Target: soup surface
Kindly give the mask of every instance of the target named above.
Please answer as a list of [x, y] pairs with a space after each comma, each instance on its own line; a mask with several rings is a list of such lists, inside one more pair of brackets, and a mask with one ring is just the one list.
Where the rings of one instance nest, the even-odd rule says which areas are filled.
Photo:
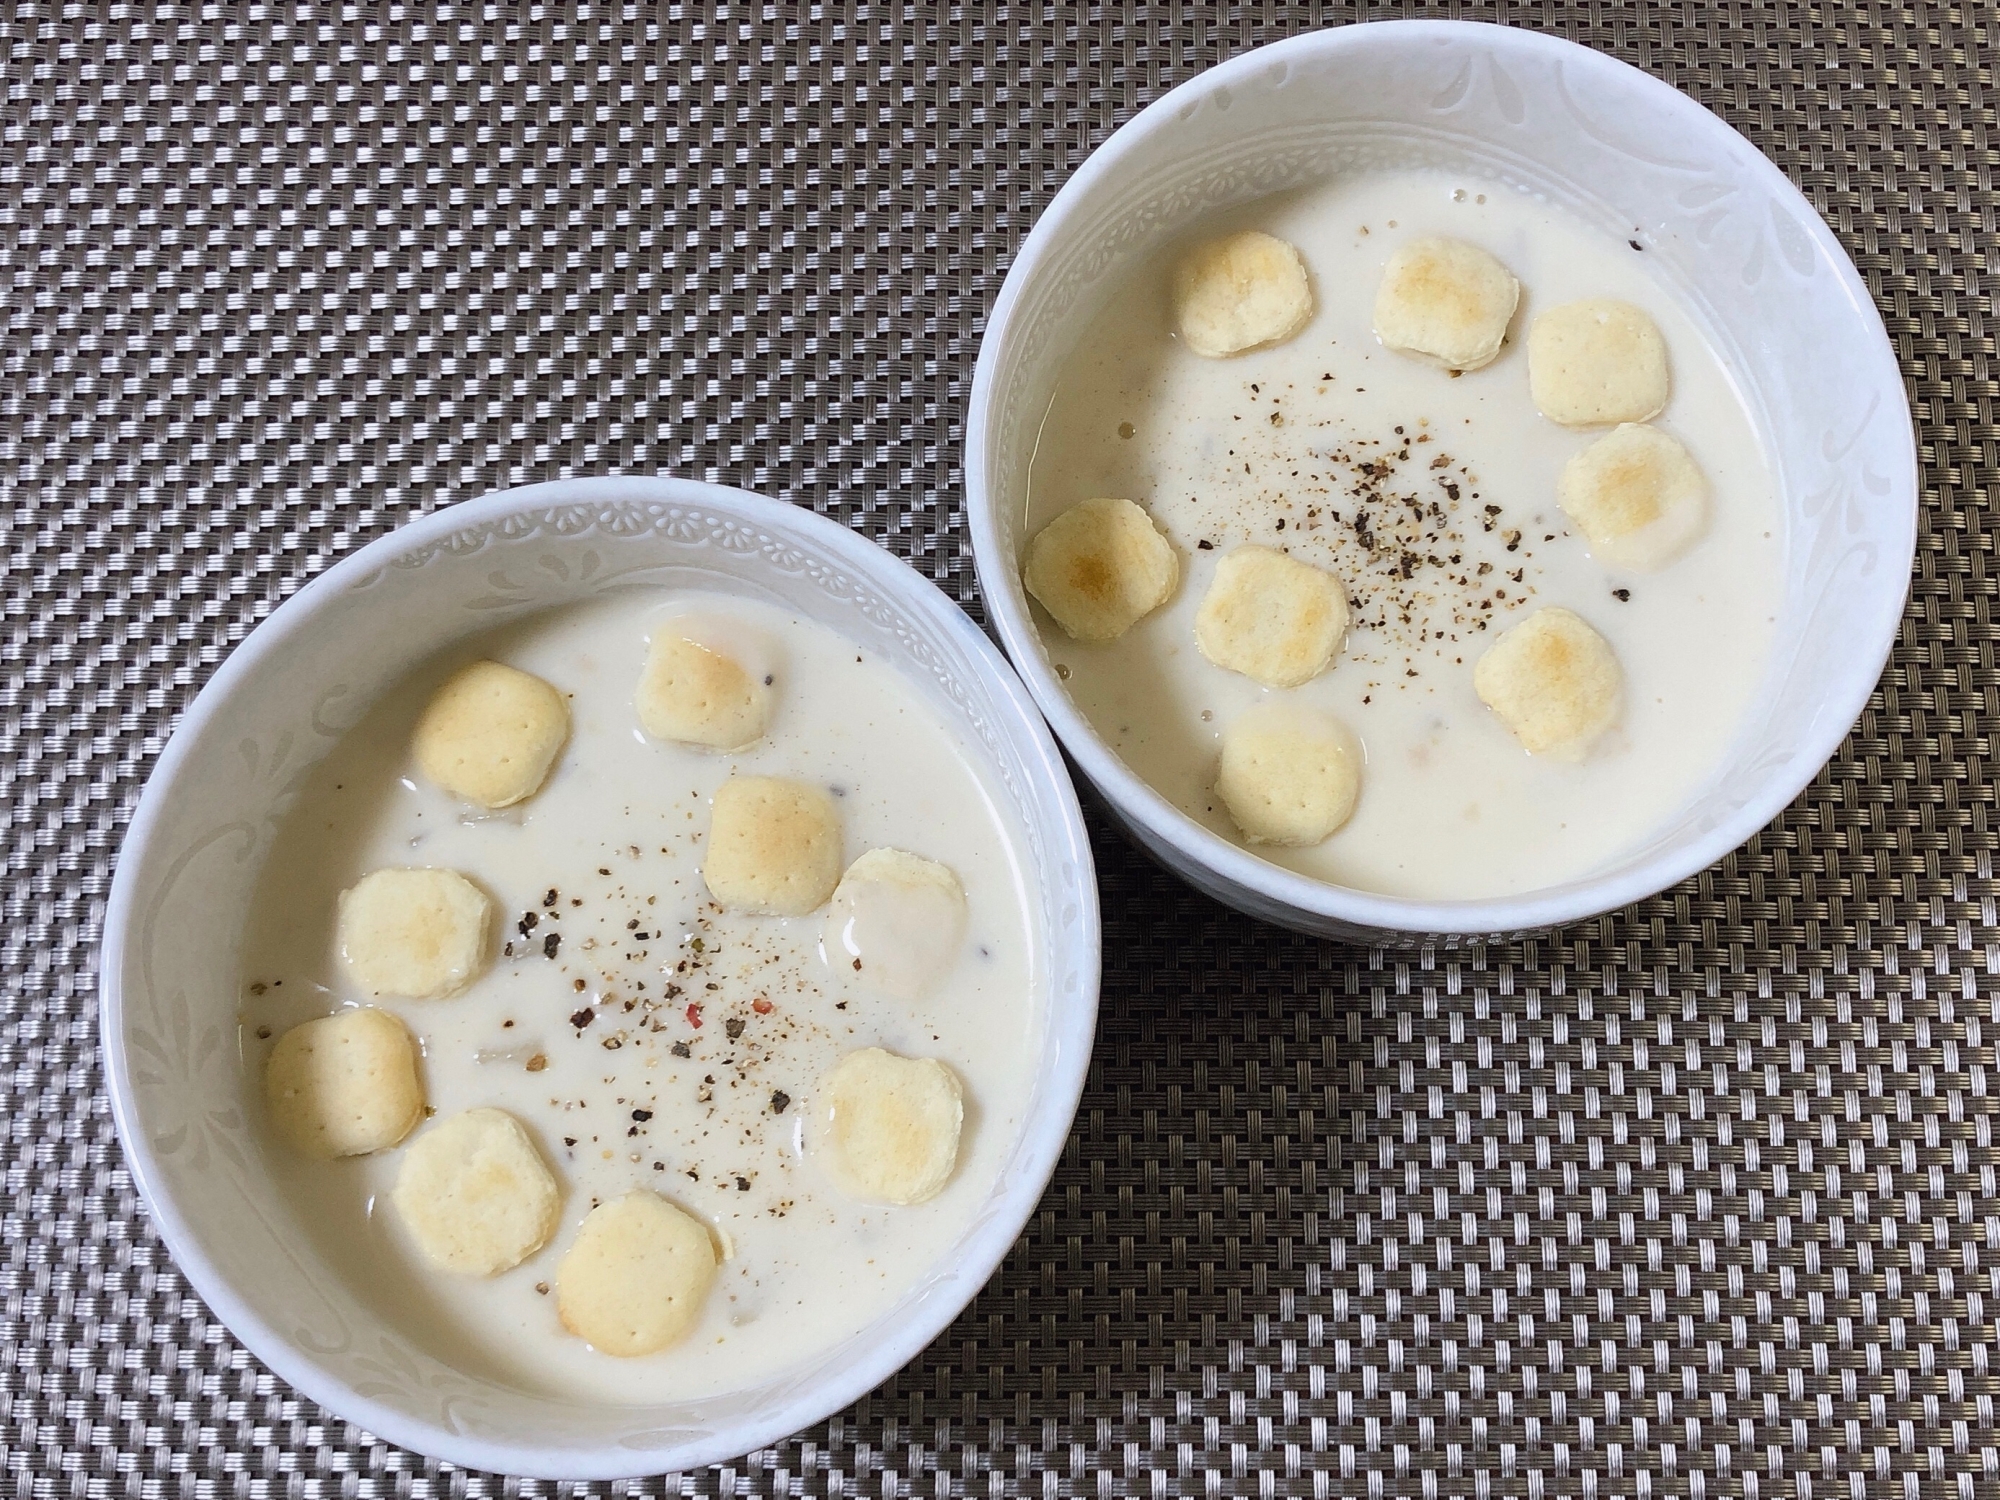
[[[817, 623], [732, 597], [646, 592], [558, 611], [466, 643], [401, 682], [317, 766], [274, 846], [249, 929], [241, 1013], [244, 1056], [258, 1100], [264, 1059], [286, 1027], [364, 1000], [335, 952], [338, 893], [380, 866], [437, 866], [464, 872], [495, 900], [491, 966], [467, 991], [447, 1000], [372, 1000], [399, 1015], [422, 1044], [421, 1077], [435, 1117], [496, 1105], [524, 1123], [563, 1187], [562, 1222], [547, 1246], [490, 1280], [438, 1272], [424, 1262], [389, 1197], [404, 1149], [323, 1162], [271, 1142], [268, 1155], [318, 1253], [358, 1292], [449, 1363], [525, 1389], [608, 1401], [647, 1402], [737, 1390], [831, 1349], [902, 1299], [968, 1229], [1011, 1150], [1029, 1092], [1039, 973], [1015, 831], [967, 748], [898, 672]], [[954, 964], [923, 999], [890, 999], [862, 981], [819, 912], [798, 919], [728, 913], [710, 899], [698, 871], [715, 789], [734, 773], [795, 778], [827, 788], [839, 811], [847, 861], [876, 846], [908, 850], [951, 866], [964, 886], [969, 921]], [[674, 1347], [633, 1360], [602, 1355], [559, 1325], [553, 1273], [587, 1209], [637, 1187], [661, 1193], [708, 1225], [723, 1256], [701, 1323]], [[946, 1062], [962, 1082], [965, 1109], [956, 1170], [940, 1196], [908, 1208], [860, 1202], [839, 1190], [817, 1154], [815, 1084], [841, 1055], [868, 1046]], [[459, 666], [486, 656], [542, 677], [568, 696], [572, 733], [543, 789], [519, 807], [478, 815], [423, 780], [411, 756], [411, 729], [432, 692]], [[651, 634], [665, 625], [723, 646], [772, 677], [775, 707], [766, 737], [742, 753], [705, 753], [649, 740], [632, 705]]]
[[[1233, 840], [1240, 836], [1213, 788], [1223, 726], [1275, 694], [1332, 712], [1358, 736], [1366, 759], [1359, 802], [1347, 826], [1312, 847], [1256, 846], [1261, 857], [1338, 885], [1412, 898], [1473, 898], [1525, 892], [1580, 877], [1640, 847], [1700, 792], [1722, 761], [1764, 669], [1781, 585], [1782, 541], [1771, 478], [1734, 373], [1650, 266], [1642, 241], [1612, 238], [1544, 202], [1490, 184], [1416, 171], [1348, 179], [1248, 206], [1204, 224], [1186, 243], [1253, 228], [1296, 245], [1312, 280], [1313, 318], [1285, 343], [1218, 360], [1197, 356], [1174, 335], [1169, 284], [1182, 244], [1136, 271], [1082, 334], [1059, 379], [1031, 468], [1024, 541], [1066, 508], [1091, 497], [1125, 497], [1145, 507], [1179, 553], [1182, 579], [1169, 600], [1117, 641], [1077, 643], [1036, 604], [1042, 635], [1074, 701], [1132, 770], [1195, 820]], [[1607, 429], [1563, 428], [1539, 415], [1530, 397], [1524, 332], [1539, 310], [1597, 296], [1627, 300], [1652, 315], [1667, 343], [1673, 395], [1655, 423], [1685, 444], [1711, 487], [1707, 531], [1680, 559], [1657, 573], [1629, 574], [1595, 560], [1556, 504], [1563, 464]], [[1352, 628], [1332, 668], [1302, 687], [1275, 691], [1207, 662], [1194, 644], [1194, 617], [1220, 558], [1243, 542], [1281, 549], [1339, 576], [1351, 597]], [[1576, 611], [1610, 642], [1624, 668], [1624, 718], [1581, 765], [1528, 755], [1474, 694], [1473, 665], [1498, 633], [1546, 604]], [[1391, 253], [1421, 235], [1467, 240], [1499, 258], [1522, 284], [1508, 343], [1491, 365], [1459, 375], [1383, 347], [1372, 330], [1373, 298]]]

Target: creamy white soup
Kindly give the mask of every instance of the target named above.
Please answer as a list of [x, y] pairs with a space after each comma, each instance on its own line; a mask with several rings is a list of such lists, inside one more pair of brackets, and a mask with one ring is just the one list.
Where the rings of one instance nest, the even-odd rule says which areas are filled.
[[[1415, 171], [1360, 177], [1257, 203], [1203, 225], [1188, 241], [1254, 228], [1296, 245], [1311, 278], [1312, 318], [1285, 342], [1226, 358], [1201, 358], [1174, 335], [1170, 285], [1181, 244], [1135, 272], [1082, 334], [1059, 379], [1032, 464], [1023, 538], [1085, 498], [1116, 495], [1142, 504], [1179, 553], [1182, 577], [1170, 598], [1116, 641], [1072, 641], [1037, 604], [1043, 638], [1073, 700], [1132, 770], [1196, 820], [1228, 838], [1240, 835], [1214, 790], [1221, 731], [1260, 701], [1283, 696], [1337, 716], [1358, 738], [1365, 761], [1359, 800], [1345, 827], [1309, 847], [1256, 846], [1262, 857], [1331, 883], [1410, 898], [1468, 898], [1523, 892], [1580, 877], [1638, 847], [1697, 794], [1721, 762], [1763, 671], [1779, 595], [1783, 543], [1771, 478], [1733, 370], [1651, 266], [1643, 240], [1614, 238], [1539, 200], [1486, 183]], [[1666, 569], [1630, 574], [1595, 558], [1556, 504], [1564, 463], [1607, 430], [1560, 427], [1539, 414], [1530, 395], [1524, 335], [1540, 310], [1584, 298], [1619, 298], [1651, 314], [1667, 344], [1672, 396], [1653, 424], [1683, 443], [1709, 482], [1709, 520], [1698, 542]], [[1348, 591], [1353, 625], [1332, 667], [1301, 687], [1274, 690], [1210, 663], [1195, 646], [1194, 619], [1219, 559], [1244, 542], [1282, 550], [1339, 576]], [[1501, 631], [1548, 604], [1574, 610], [1609, 641], [1625, 671], [1622, 720], [1580, 765], [1528, 754], [1474, 693], [1473, 664]], [[1519, 280], [1522, 295], [1505, 345], [1490, 365], [1458, 374], [1383, 347], [1372, 327], [1373, 296], [1396, 248], [1425, 235], [1465, 240], [1495, 255]]]
[[[1015, 827], [982, 777], [981, 761], [893, 668], [813, 621], [732, 597], [645, 592], [562, 610], [464, 644], [396, 686], [315, 770], [273, 848], [249, 928], [240, 1015], [252, 1097], [274, 1041], [290, 1026], [364, 1002], [390, 1009], [415, 1034], [431, 1118], [492, 1106], [519, 1119], [560, 1184], [560, 1222], [546, 1246], [495, 1277], [449, 1274], [426, 1263], [390, 1198], [408, 1143], [370, 1155], [320, 1161], [272, 1141], [268, 1155], [306, 1233], [335, 1274], [449, 1363], [529, 1390], [629, 1403], [714, 1394], [754, 1383], [826, 1350], [889, 1308], [946, 1255], [985, 1201], [1019, 1127], [1038, 1016], [1037, 957]], [[830, 923], [831, 906], [794, 918], [722, 910], [699, 874], [712, 796], [731, 775], [787, 777], [825, 790], [839, 813], [844, 865], [871, 848], [902, 849], [949, 867], [964, 887], [964, 934], [916, 999], [867, 982], [853, 944], [870, 940], [862, 924]], [[720, 1261], [697, 1325], [671, 1347], [635, 1358], [610, 1357], [564, 1329], [557, 1315], [556, 1270], [588, 1210], [637, 1188], [657, 1193], [710, 1228]], [[839, 1058], [866, 1047], [945, 1062], [963, 1086], [964, 1114], [955, 1167], [938, 1196], [906, 1208], [859, 1200], [841, 1189], [822, 1158], [816, 1085]], [[458, 870], [493, 898], [495, 918], [485, 973], [452, 999], [369, 999], [335, 952], [338, 898], [369, 870], [408, 866]], [[482, 657], [535, 674], [565, 695], [571, 731], [544, 785], [519, 806], [478, 813], [426, 782], [411, 754], [412, 727], [440, 682]], [[720, 647], [771, 681], [769, 732], [747, 750], [717, 754], [657, 742], [641, 732], [632, 701], [652, 634], [665, 628]]]

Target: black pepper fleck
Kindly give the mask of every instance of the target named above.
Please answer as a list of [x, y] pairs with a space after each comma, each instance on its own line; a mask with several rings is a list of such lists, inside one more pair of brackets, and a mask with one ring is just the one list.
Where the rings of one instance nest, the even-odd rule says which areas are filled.
[[674, 1056], [685, 1059], [691, 1056], [691, 1049], [688, 1043], [684, 1041], [677, 1041], [671, 1044], [670, 1050]]
[[773, 1091], [771, 1098], [771, 1109], [773, 1114], [780, 1115], [787, 1110], [791, 1102], [791, 1097], [783, 1091]]
[[561, 933], [551, 932], [544, 937], [543, 944], [543, 953], [545, 958], [553, 960], [557, 955], [561, 942]]
[[644, 1123], [650, 1120], [653, 1116], [653, 1111], [648, 1109], [633, 1109], [630, 1116], [635, 1122]]
[[1619, 588], [1612, 591], [1613, 597], [1621, 602], [1628, 602], [1631, 597], [1631, 591], [1626, 588]]
[[585, 1007], [569, 1015], [569, 1022], [572, 1026], [580, 1030], [588, 1027], [595, 1020], [595, 1011], [589, 1007]]

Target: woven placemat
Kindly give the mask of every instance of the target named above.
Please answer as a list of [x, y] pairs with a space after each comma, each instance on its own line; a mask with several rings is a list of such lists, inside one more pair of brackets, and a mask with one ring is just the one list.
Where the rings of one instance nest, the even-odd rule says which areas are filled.
[[[1107, 942], [1102, 1033], [1079, 1120], [1043, 1203], [993, 1284], [916, 1363], [848, 1413], [739, 1463], [665, 1482], [682, 1493], [928, 1495], [1833, 1495], [1996, 1492], [1992, 1301], [2000, 1301], [2000, 1194], [1994, 1168], [1993, 532], [1998, 18], [1991, 7], [1599, 4], [1505, 11], [1615, 53], [1693, 93], [1770, 153], [1823, 211], [1864, 272], [1899, 350], [1921, 429], [1925, 511], [1911, 605], [1882, 688], [1832, 764], [1774, 825], [1712, 871], [1630, 911], [1505, 951], [1383, 954], [1285, 935], [1195, 897], [1098, 824]], [[178, 710], [253, 624], [331, 562], [411, 516], [494, 488], [577, 473], [670, 471], [752, 487], [825, 510], [907, 558], [978, 613], [959, 496], [960, 421], [980, 328], [1009, 257], [1057, 185], [1112, 128], [1172, 84], [1252, 44], [1362, 11], [644, 5], [106, 5], [24, 0], [0, 13], [0, 444], [8, 610], [0, 634], [0, 767], [5, 813], [0, 1453], [15, 1497], [492, 1495], [552, 1488], [451, 1470], [373, 1441], [275, 1382], [186, 1289], [137, 1203], [107, 1115], [96, 1051], [94, 950], [119, 835]]]

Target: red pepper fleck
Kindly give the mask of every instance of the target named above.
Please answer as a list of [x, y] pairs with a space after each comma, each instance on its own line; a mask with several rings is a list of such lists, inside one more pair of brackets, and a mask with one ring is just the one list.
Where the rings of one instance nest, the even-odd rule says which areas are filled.
[[700, 1003], [690, 1002], [686, 1009], [686, 1018], [692, 1026], [698, 1028], [702, 1027], [701, 1008]]
[[769, 998], [759, 997], [753, 1001], [752, 1008], [754, 1012], [761, 1015], [769, 1013], [775, 1008]]

